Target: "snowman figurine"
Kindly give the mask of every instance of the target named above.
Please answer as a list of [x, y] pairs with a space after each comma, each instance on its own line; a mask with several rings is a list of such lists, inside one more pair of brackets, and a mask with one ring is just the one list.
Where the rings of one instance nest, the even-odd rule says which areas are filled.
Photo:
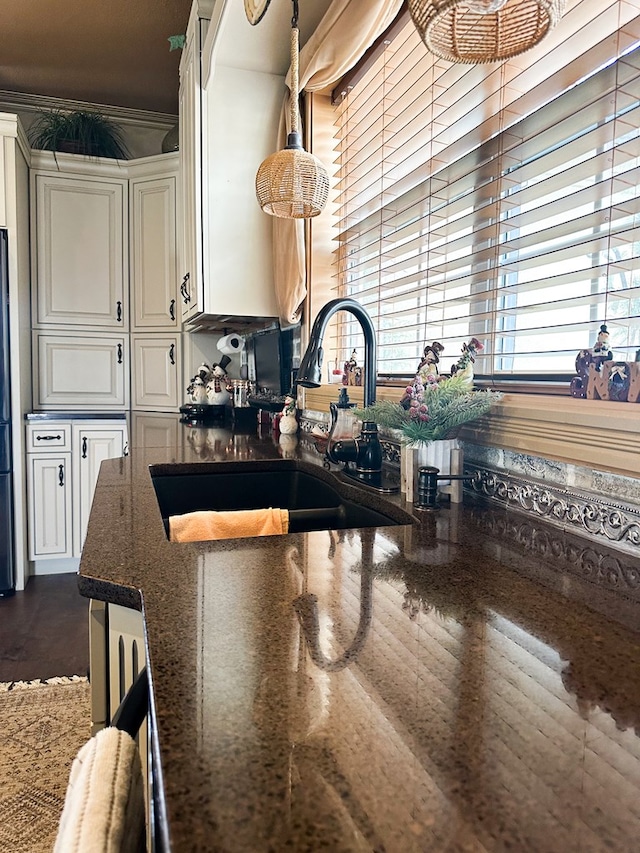
[[294, 398], [289, 395], [285, 397], [285, 403], [279, 423], [279, 429], [281, 434], [288, 435], [295, 435], [298, 430], [298, 424], [296, 414], [296, 406]]
[[205, 383], [197, 374], [193, 379], [187, 390], [190, 395], [191, 401], [194, 404], [199, 405], [206, 404], [207, 400], [207, 393]]
[[209, 405], [227, 405], [230, 400], [230, 396], [226, 386], [226, 381], [227, 377], [226, 368], [232, 359], [225, 355], [221, 359], [219, 364], [214, 364], [211, 369], [211, 376], [206, 385], [206, 389], [207, 401]]

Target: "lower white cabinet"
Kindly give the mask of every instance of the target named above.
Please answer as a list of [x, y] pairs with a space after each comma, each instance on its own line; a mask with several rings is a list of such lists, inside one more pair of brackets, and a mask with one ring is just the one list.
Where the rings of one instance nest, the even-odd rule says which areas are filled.
[[124, 420], [111, 421], [107, 420], [84, 421], [79, 422], [47, 421], [40, 425], [27, 424], [28, 517], [29, 527], [29, 559], [34, 560], [79, 557], [83, 546], [94, 492], [101, 461], [125, 455], [127, 451], [127, 426]]
[[181, 379], [181, 358], [180, 335], [132, 335], [132, 405], [134, 409], [153, 411], [177, 411], [180, 405]]
[[34, 378], [35, 400], [38, 407], [47, 410], [64, 409], [68, 411], [78, 406], [83, 411], [100, 411], [126, 408], [128, 401], [128, 376], [129, 340], [128, 335], [96, 335], [65, 333], [34, 332]]
[[72, 522], [72, 506], [71, 453], [60, 453], [56, 451], [47, 453], [39, 452], [29, 453], [27, 470], [29, 503], [29, 555], [32, 560], [47, 558], [71, 557], [73, 553]]
[[73, 424], [73, 480], [74, 502], [74, 530], [75, 556], [79, 556], [84, 544], [91, 506], [101, 463], [106, 459], [124, 456], [126, 441], [126, 425], [123, 421], [121, 426], [107, 426], [97, 423], [91, 425]]

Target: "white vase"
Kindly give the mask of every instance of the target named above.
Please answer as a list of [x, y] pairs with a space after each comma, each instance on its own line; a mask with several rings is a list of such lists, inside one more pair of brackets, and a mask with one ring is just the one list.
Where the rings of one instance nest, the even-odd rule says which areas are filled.
[[[401, 445], [401, 490], [404, 494], [407, 502], [414, 502], [417, 493], [418, 473], [420, 467], [429, 466], [438, 468], [441, 475], [452, 473], [452, 451], [460, 449], [459, 439], [445, 439], [414, 447]], [[448, 486], [452, 481], [443, 479], [438, 481], [439, 488]]]

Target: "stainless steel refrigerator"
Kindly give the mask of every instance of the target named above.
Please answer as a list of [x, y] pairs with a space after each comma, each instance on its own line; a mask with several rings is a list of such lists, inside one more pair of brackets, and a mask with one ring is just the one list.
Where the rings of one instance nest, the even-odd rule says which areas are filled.
[[15, 586], [13, 566], [14, 545], [13, 534], [13, 500], [11, 450], [9, 349], [9, 314], [7, 231], [0, 229], [0, 598], [13, 594]]

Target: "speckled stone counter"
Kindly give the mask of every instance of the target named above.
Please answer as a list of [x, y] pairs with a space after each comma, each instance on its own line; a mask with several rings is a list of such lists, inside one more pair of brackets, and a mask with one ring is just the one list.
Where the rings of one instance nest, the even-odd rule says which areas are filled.
[[168, 449], [132, 450], [131, 457], [103, 463], [81, 562], [79, 584], [83, 595], [143, 609], [152, 692], [152, 717], [172, 851], [385, 851], [391, 853], [454, 851], [636, 851], [640, 834], [640, 708], [640, 563], [508, 512], [474, 505], [447, 508], [406, 525], [188, 544], [168, 543], [149, 473], [149, 464], [185, 465], [288, 458], [318, 464], [313, 448], [231, 435], [220, 428]]

